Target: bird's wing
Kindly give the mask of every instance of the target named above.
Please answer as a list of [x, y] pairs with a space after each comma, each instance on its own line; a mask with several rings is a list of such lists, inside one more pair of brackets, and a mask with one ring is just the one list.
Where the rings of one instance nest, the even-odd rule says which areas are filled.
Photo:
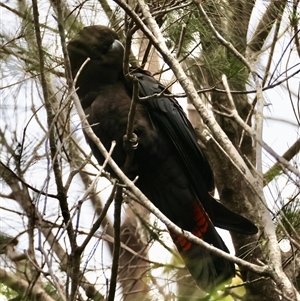
[[[212, 170], [206, 158], [199, 147], [194, 129], [183, 110], [175, 99], [162, 96], [154, 97], [146, 101], [151, 117], [160, 127], [164, 129], [174, 145], [178, 153], [186, 172], [192, 189], [207, 212], [215, 226], [234, 232], [248, 235], [257, 233], [257, 227], [247, 219], [240, 215], [233, 212], [212, 197], [209, 193], [214, 190], [214, 179]], [[139, 79], [139, 94], [143, 97], [160, 93], [163, 91], [168, 92], [163, 85], [156, 80], [151, 74], [141, 69], [138, 69], [132, 72]]]
[[[206, 210], [210, 211], [210, 203], [207, 196], [202, 196], [203, 192], [213, 191], [214, 187], [214, 180], [211, 168], [206, 158], [198, 145], [196, 136], [193, 127], [187, 118], [182, 108], [175, 99], [162, 96], [158, 97], [154, 97], [146, 101], [146, 107], [148, 105], [151, 118], [156, 121], [154, 122], [162, 127], [173, 143], [181, 159], [193, 189], [200, 198], [201, 196], [201, 201]], [[139, 79], [139, 92], [141, 97], [160, 93], [166, 89], [158, 81], [148, 73], [143, 73], [139, 70], [134, 72], [134, 75]]]

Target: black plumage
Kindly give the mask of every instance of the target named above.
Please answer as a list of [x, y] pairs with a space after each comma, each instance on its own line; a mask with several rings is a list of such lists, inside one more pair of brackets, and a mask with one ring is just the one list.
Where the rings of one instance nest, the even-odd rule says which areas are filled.
[[[247, 219], [231, 211], [214, 199], [210, 194], [214, 187], [214, 180], [212, 171], [208, 162], [198, 144], [194, 130], [182, 109], [175, 99], [165, 97], [152, 98], [138, 103], [134, 123], [134, 132], [138, 138], [138, 148], [135, 150], [132, 163], [127, 173], [130, 178], [138, 177], [136, 184], [145, 195], [170, 219], [181, 228], [187, 230], [223, 251], [229, 252], [214, 226], [219, 227], [242, 234], [253, 234], [257, 232], [257, 228]], [[123, 61], [124, 49], [116, 33], [107, 27], [101, 26], [90, 26], [85, 28], [69, 42], [68, 46], [73, 78], [87, 57], [91, 59], [80, 72], [76, 85], [82, 106], [95, 133], [108, 150], [113, 140], [117, 143], [112, 156], [118, 165], [123, 167], [126, 157], [126, 151], [123, 145], [123, 137], [126, 131], [127, 119], [131, 101], [132, 87], [125, 79], [123, 73]], [[170, 233], [179, 251], [192, 275], [202, 289], [207, 290], [235, 275], [234, 265], [223, 258], [215, 256], [197, 245], [189, 242], [183, 237]], [[164, 88], [159, 82], [146, 71], [138, 68], [130, 71], [139, 79], [139, 90], [140, 96], [147, 96], [162, 92]], [[102, 164], [104, 159], [97, 148], [87, 136], [86, 138], [98, 162]]]

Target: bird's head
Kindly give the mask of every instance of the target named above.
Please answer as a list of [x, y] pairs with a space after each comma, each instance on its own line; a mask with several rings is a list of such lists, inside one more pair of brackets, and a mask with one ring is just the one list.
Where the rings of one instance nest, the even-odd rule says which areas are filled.
[[73, 78], [75, 76], [81, 66], [87, 58], [90, 58], [89, 67], [87, 68], [93, 69], [94, 72], [101, 71], [101, 69], [112, 68], [118, 72], [122, 69], [122, 65], [124, 53], [124, 48], [116, 32], [105, 26], [97, 25], [85, 27], [73, 38], [68, 42], [68, 49], [72, 70]]

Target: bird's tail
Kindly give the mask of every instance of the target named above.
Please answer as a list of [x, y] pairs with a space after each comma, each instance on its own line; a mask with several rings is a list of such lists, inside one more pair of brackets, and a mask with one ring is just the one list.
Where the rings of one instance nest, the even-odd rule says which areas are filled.
[[[189, 271], [199, 287], [203, 290], [207, 292], [214, 288], [216, 286], [226, 281], [230, 281], [235, 274], [235, 268], [233, 263], [221, 257], [214, 255], [199, 245], [191, 242], [184, 237], [184, 236], [171, 233], [172, 238]], [[228, 249], [216, 230], [210, 219], [203, 208], [197, 204], [195, 204], [194, 209], [195, 227], [192, 229], [187, 229], [196, 236], [219, 249], [229, 253]]]
[[214, 225], [220, 228], [240, 234], [247, 235], [252, 235], [257, 233], [258, 229], [251, 221], [244, 217], [232, 211], [219, 202], [211, 196], [209, 195], [212, 214], [214, 215], [212, 217]]

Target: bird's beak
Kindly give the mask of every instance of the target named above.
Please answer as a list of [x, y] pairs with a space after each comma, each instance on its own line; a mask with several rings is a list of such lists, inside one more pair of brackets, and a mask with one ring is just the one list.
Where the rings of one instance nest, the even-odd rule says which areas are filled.
[[108, 52], [109, 54], [113, 54], [114, 56], [114, 54], [118, 55], [122, 54], [122, 57], [124, 52], [124, 47], [120, 41], [119, 40], [115, 40], [112, 44]]

